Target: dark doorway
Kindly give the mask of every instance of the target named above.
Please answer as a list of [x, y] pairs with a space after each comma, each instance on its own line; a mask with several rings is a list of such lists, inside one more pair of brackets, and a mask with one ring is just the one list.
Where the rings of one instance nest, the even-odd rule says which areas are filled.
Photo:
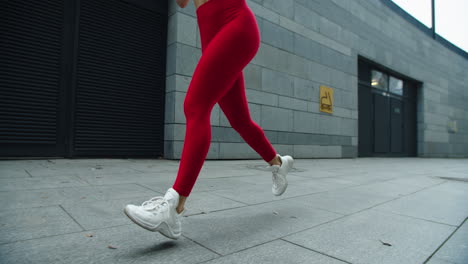
[[418, 84], [414, 81], [379, 65], [373, 63], [360, 57], [359, 64], [358, 106], [359, 112], [359, 133], [358, 146], [359, 156], [363, 157], [378, 156], [416, 156], [416, 93]]
[[63, 0], [39, 1], [15, 0], [1, 2], [0, 7], [0, 101], [0, 157], [154, 157], [163, 156], [165, 79], [167, 22], [167, 1], [149, 0]]

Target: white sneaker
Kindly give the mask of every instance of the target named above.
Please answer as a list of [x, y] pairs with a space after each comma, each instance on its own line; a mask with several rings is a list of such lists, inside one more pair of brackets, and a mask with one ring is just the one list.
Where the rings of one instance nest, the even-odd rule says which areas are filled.
[[292, 169], [294, 161], [292, 157], [288, 155], [284, 156], [278, 154], [276, 155], [280, 157], [282, 164], [280, 165], [274, 165], [270, 166], [272, 169], [272, 181], [273, 179], [272, 193], [277, 196], [282, 195], [285, 191], [288, 185], [288, 183], [286, 177], [287, 173]]
[[181, 220], [182, 216], [186, 210], [183, 211], [179, 214], [175, 211], [179, 201], [179, 194], [171, 187], [166, 193], [164, 197], [154, 197], [147, 201], [143, 202], [141, 206], [138, 206], [129, 204], [124, 208], [124, 212], [133, 222], [146, 229], [154, 232], [158, 231], [165, 236], [172, 239], [178, 239], [181, 235], [182, 228], [181, 227]]

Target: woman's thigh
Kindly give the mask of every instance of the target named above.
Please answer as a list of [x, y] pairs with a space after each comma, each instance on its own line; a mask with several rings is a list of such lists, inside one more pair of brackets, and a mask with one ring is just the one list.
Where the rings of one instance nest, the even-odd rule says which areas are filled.
[[222, 27], [211, 40], [204, 50], [195, 70], [187, 92], [186, 102], [187, 106], [200, 105], [207, 107], [210, 110], [229, 90], [234, 84], [242, 70], [254, 57], [259, 47], [260, 40], [256, 21], [248, 15], [240, 15], [227, 24]]
[[243, 72], [241, 72], [231, 88], [229, 90], [218, 102], [218, 104], [230, 123], [232, 127], [236, 127], [240, 126], [246, 122], [250, 119], [250, 112], [248, 106], [248, 101], [246, 95], [245, 87], [244, 78]]

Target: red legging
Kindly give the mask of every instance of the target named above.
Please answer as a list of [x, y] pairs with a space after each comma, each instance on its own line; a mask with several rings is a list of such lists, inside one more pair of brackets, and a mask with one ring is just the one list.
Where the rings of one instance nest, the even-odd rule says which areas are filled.
[[189, 196], [208, 153], [211, 140], [211, 129], [210, 118], [212, 109], [217, 102], [231, 124], [231, 125], [252, 148], [267, 162], [275, 158], [276, 152], [266, 137], [262, 128], [251, 119], [245, 92], [244, 81], [242, 70], [254, 57], [260, 47], [260, 34], [255, 16], [244, 0], [210, 0], [197, 8], [196, 13], [201, 39], [202, 55], [198, 63], [189, 86], [184, 103], [184, 111], [186, 119], [186, 133], [177, 177], [173, 187], [181, 196]]

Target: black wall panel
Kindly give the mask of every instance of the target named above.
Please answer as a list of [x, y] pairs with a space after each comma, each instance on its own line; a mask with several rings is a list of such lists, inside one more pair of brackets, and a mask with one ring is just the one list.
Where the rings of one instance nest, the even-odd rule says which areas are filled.
[[101, 155], [114, 156], [151, 156], [162, 155], [164, 114], [165, 60], [166, 39], [165, 34], [165, 17], [134, 3], [117, 0], [81, 0], [76, 80], [76, 106], [74, 120], [74, 153], [79, 156]]
[[46, 5], [42, 1], [10, 0], [8, 1], [0, 1], [0, 156], [40, 156], [44, 155], [55, 156], [63, 152], [63, 142], [59, 138], [59, 110], [62, 37], [64, 18], [62, 0], [49, 0]]
[[167, 1], [149, 0], [50, 0], [46, 1], [4, 0], [0, 3], [0, 157], [83, 157], [87, 156], [104, 157], [118, 156], [123, 157], [151, 157], [162, 156], [163, 150], [166, 39], [167, 31]]

